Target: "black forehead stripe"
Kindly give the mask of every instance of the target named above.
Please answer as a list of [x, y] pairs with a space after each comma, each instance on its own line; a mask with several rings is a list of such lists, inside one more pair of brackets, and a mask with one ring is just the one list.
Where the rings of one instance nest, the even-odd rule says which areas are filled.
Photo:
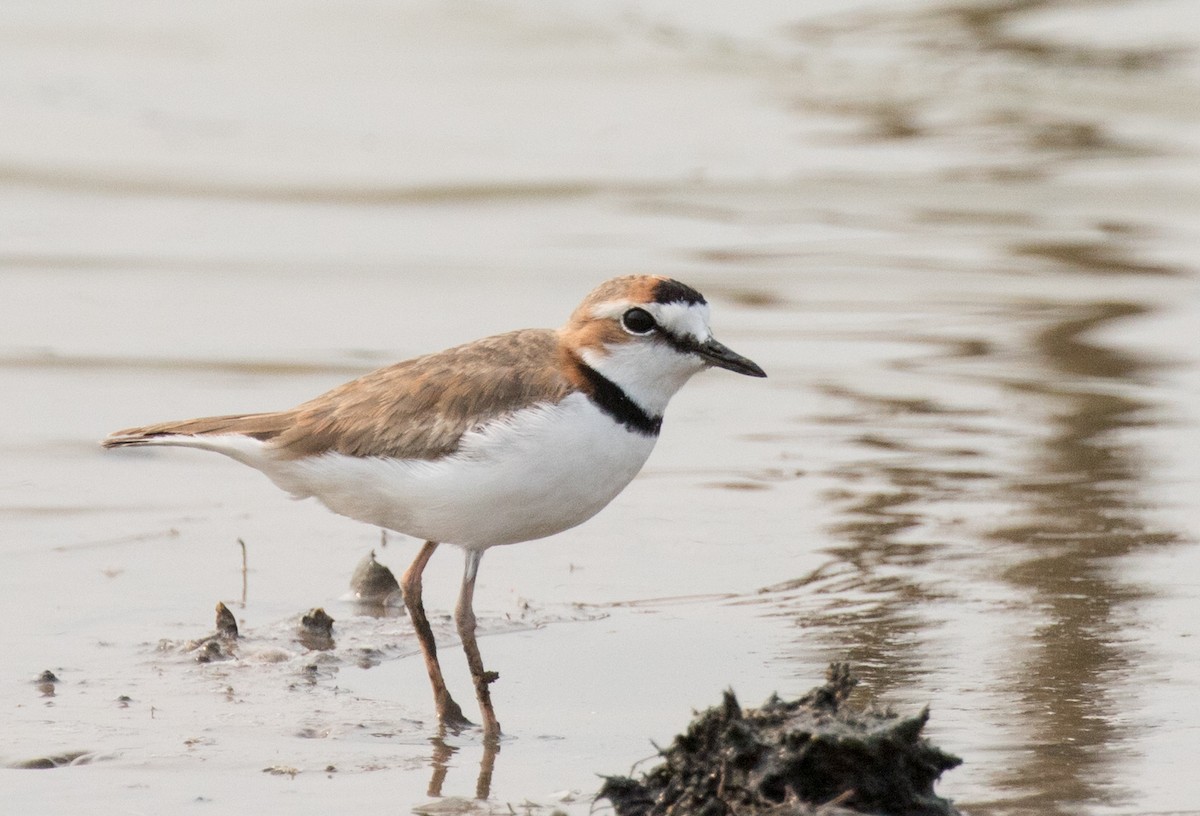
[[575, 363], [587, 382], [589, 398], [607, 415], [630, 430], [648, 436], [657, 436], [661, 429], [662, 417], [650, 415], [629, 397], [622, 388], [576, 357]]
[[653, 298], [656, 303], [664, 304], [678, 302], [693, 304], [706, 304], [706, 300], [698, 291], [687, 285], [672, 279], [666, 279], [657, 283], [654, 289]]

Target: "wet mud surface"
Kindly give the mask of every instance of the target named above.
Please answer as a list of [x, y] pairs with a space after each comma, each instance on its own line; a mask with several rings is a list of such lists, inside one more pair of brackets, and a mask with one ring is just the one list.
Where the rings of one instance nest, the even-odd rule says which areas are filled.
[[[831, 661], [854, 665], [860, 698], [900, 712], [933, 711], [921, 734], [964, 761], [936, 789], [965, 813], [1116, 816], [1196, 811], [1197, 634], [1200, 263], [1198, 7], [1188, 0], [971, 2], [600, 7], [583, 3], [295, 7], [221, 0], [188, 10], [106, 0], [87, 14], [53, 4], [4, 4], [0, 14], [0, 336], [0, 595], [6, 631], [0, 677], [4, 806], [23, 812], [337, 812], [345, 808], [428, 813], [592, 813], [600, 779], [651, 755], [729, 687], [744, 700], [800, 698]], [[102, 455], [96, 440], [139, 421], [287, 407], [376, 366], [514, 327], [558, 324], [597, 281], [628, 272], [668, 272], [707, 293], [718, 335], [772, 372], [752, 393], [715, 373], [699, 376], [673, 401], [649, 466], [609, 509], [581, 527], [545, 541], [489, 551], [476, 597], [481, 645], [506, 738], [491, 750], [474, 733], [438, 734], [419, 651], [383, 570], [404, 570], [418, 545], [291, 501], [236, 465], [188, 452]], [[462, 565], [449, 549], [430, 562], [425, 597], [453, 692], [471, 697], [450, 618]], [[335, 622], [311, 633], [300, 618], [318, 608]], [[215, 600], [230, 614], [213, 630]]]

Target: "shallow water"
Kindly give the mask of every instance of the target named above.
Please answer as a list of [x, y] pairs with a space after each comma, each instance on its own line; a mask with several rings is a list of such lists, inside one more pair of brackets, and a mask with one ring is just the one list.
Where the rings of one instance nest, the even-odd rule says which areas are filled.
[[[1197, 619], [1200, 354], [1197, 12], [1189, 2], [954, 4], [762, 4], [733, 12], [718, 4], [506, 5], [209, 3], [189, 9], [110, 0], [84, 16], [70, 4], [8, 3], [0, 11], [0, 373], [7, 398], [0, 407], [0, 596], [7, 625], [0, 675], [4, 765], [58, 756], [71, 768], [0, 771], [0, 792], [13, 812], [325, 812], [362, 807], [589, 812], [598, 773], [625, 773], [731, 685], [745, 704], [816, 685], [828, 660], [851, 660], [869, 696], [906, 712], [931, 706], [930, 737], [966, 760], [938, 789], [975, 814], [1200, 812]], [[348, 576], [368, 549], [400, 572], [415, 544], [289, 501], [256, 474], [193, 451], [102, 454], [94, 442], [113, 429], [155, 420], [288, 406], [373, 366], [512, 327], [557, 324], [598, 280], [632, 271], [667, 271], [710, 295], [717, 335], [770, 372], [765, 382], [708, 372], [677, 396], [648, 468], [610, 508], [586, 525], [545, 541], [488, 552], [476, 602], [505, 742], [491, 759], [471, 734], [438, 743], [422, 665], [404, 618], [372, 616], [346, 599]], [[236, 660], [200, 665], [186, 644], [210, 631], [217, 599], [233, 607], [246, 636]], [[450, 610], [461, 564], [454, 552], [437, 553], [425, 581], [432, 614]], [[336, 649], [310, 653], [296, 641], [295, 620], [314, 605], [335, 617]], [[470, 681], [440, 616], [448, 681], [466, 704]]]

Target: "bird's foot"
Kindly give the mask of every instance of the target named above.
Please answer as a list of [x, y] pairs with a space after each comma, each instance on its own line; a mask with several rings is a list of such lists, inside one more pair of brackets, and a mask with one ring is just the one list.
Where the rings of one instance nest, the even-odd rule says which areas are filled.
[[436, 702], [438, 717], [440, 724], [456, 734], [475, 725], [466, 718], [460, 706], [447, 694], [439, 695]]

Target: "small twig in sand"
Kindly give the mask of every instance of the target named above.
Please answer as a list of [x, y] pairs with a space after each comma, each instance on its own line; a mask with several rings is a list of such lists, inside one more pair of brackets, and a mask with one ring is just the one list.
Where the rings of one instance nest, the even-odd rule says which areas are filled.
[[247, 548], [243, 539], [239, 538], [236, 540], [241, 549], [242, 561], [242, 584], [241, 605], [244, 609], [247, 603], [248, 587], [248, 567]]

